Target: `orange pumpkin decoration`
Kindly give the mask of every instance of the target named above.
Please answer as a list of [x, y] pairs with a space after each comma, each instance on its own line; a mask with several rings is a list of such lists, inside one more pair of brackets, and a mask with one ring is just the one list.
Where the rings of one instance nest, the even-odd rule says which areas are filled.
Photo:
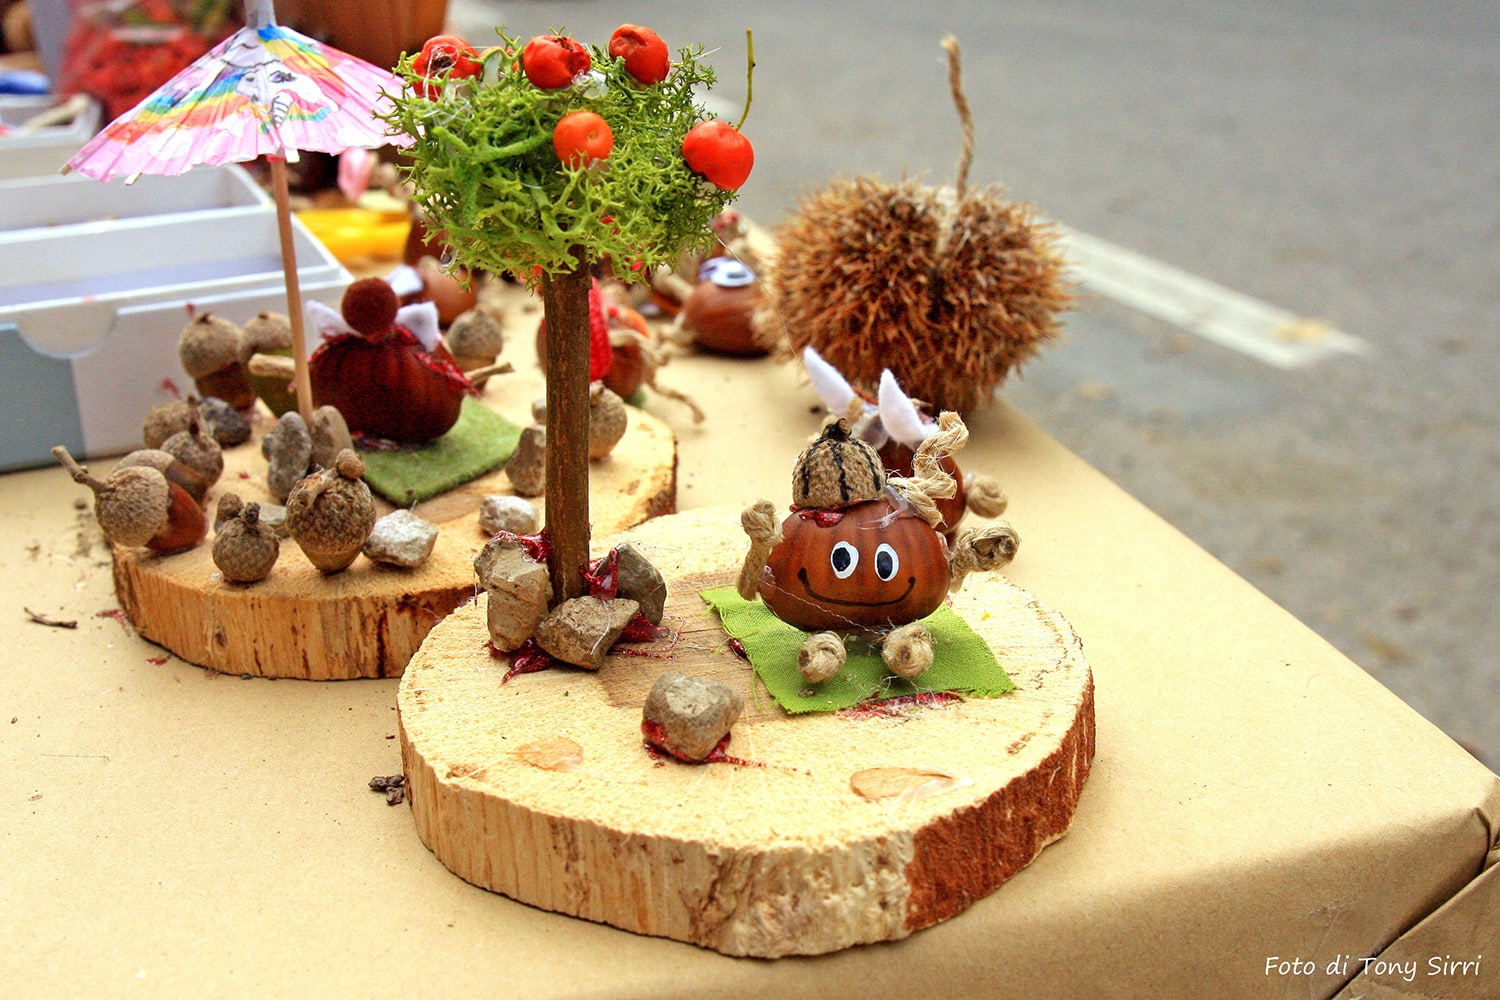
[[757, 590], [769, 609], [780, 619], [804, 631], [886, 629], [916, 621], [938, 608], [949, 588], [950, 574], [946, 542], [924, 519], [889, 495], [886, 474], [874, 447], [850, 435], [847, 423], [840, 419], [824, 427], [820, 437], [800, 454], [792, 478], [794, 512], [781, 524], [782, 540], [770, 552]]
[[936, 610], [949, 590], [950, 574], [946, 546], [940, 535], [913, 511], [897, 507], [889, 498], [882, 497], [839, 509], [797, 510], [782, 523], [783, 540], [771, 550], [759, 592], [766, 605], [779, 619], [804, 631], [886, 629], [917, 621]]

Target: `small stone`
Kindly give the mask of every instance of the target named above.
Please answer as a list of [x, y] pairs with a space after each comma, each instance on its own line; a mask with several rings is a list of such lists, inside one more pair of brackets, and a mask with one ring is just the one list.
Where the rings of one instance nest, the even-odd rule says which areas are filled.
[[534, 634], [539, 623], [547, 613], [552, 596], [551, 582], [545, 564], [531, 560], [519, 543], [498, 537], [487, 544], [474, 561], [477, 575], [488, 596], [487, 621], [492, 643], [498, 651], [509, 652], [518, 648]]
[[330, 468], [341, 451], [354, 448], [352, 437], [343, 415], [333, 406], [323, 405], [312, 412], [308, 430], [311, 441], [311, 468]]
[[539, 424], [545, 424], [547, 420], [547, 401], [545, 397], [541, 397], [533, 400], [531, 407], [531, 413], [533, 422]]
[[589, 457], [593, 460], [599, 460], [608, 456], [624, 436], [628, 421], [626, 407], [621, 397], [605, 386], [603, 382], [595, 382], [590, 389], [589, 418]]
[[721, 744], [743, 711], [743, 698], [724, 683], [712, 679], [691, 677], [675, 672], [668, 672], [658, 679], [647, 696], [643, 711], [643, 732], [651, 743], [675, 757], [690, 761], [703, 761]]
[[640, 613], [654, 625], [660, 625], [668, 590], [662, 575], [646, 557], [629, 542], [615, 547], [618, 554], [617, 581], [617, 596], [634, 600], [640, 605]]
[[276, 427], [270, 431], [262, 441], [262, 451], [269, 463], [268, 488], [279, 503], [285, 503], [292, 489], [308, 472], [312, 458], [312, 440], [306, 423], [298, 412], [292, 411], [282, 415]]
[[503, 531], [518, 535], [534, 534], [540, 526], [540, 516], [537, 506], [526, 498], [505, 494], [486, 496], [480, 506], [479, 527], [487, 536], [493, 536]]
[[285, 538], [289, 537], [289, 531], [286, 520], [287, 514], [285, 506], [264, 501], [260, 505], [259, 518], [260, 522], [273, 528], [278, 537]]
[[400, 509], [377, 519], [362, 549], [364, 555], [374, 561], [405, 568], [420, 566], [432, 553], [439, 531], [438, 527], [410, 510]]
[[524, 497], [540, 496], [545, 492], [546, 476], [546, 428], [534, 423], [522, 431], [516, 448], [504, 468], [517, 495]]
[[225, 401], [216, 397], [208, 397], [199, 402], [199, 410], [205, 429], [221, 447], [233, 447], [244, 443], [251, 437], [252, 429], [248, 418]]
[[639, 610], [639, 604], [633, 600], [622, 598], [607, 600], [589, 596], [563, 601], [539, 623], [533, 637], [543, 650], [558, 660], [584, 668], [597, 670], [626, 626]]

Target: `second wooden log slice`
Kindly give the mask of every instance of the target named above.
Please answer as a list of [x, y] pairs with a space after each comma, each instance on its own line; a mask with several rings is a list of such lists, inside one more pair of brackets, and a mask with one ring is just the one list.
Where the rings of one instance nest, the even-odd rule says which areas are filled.
[[[627, 539], [647, 553], [668, 579], [667, 639], [611, 655], [597, 673], [562, 667], [505, 679], [509, 662], [488, 652], [483, 597], [434, 628], [406, 669], [398, 699], [403, 756], [418, 835], [445, 866], [477, 885], [539, 907], [739, 955], [820, 954], [861, 943], [895, 939], [956, 915], [1010, 877], [1067, 830], [1094, 753], [1093, 683], [1078, 640], [1066, 620], [997, 574], [973, 576], [952, 604], [989, 643], [1019, 687], [996, 699], [944, 699], [791, 717], [773, 703], [698, 596], [700, 588], [732, 582], [745, 546], [735, 510], [708, 510], [656, 519], [596, 547]], [[696, 765], [661, 759], [643, 747], [641, 708], [652, 682], [666, 670], [718, 678], [744, 694], [746, 711], [732, 732], [727, 761]]]

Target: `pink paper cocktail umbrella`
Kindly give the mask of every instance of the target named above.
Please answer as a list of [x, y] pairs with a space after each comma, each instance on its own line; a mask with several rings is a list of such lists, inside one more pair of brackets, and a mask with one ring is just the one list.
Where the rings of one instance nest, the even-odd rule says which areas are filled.
[[222, 165], [266, 157], [270, 163], [293, 343], [299, 411], [307, 419], [312, 408], [306, 364], [307, 357], [285, 164], [297, 160], [299, 150], [339, 154], [350, 148], [370, 148], [410, 140], [390, 136], [380, 116], [389, 109], [389, 94], [399, 93], [403, 84], [388, 71], [276, 23], [272, 0], [246, 0], [246, 24], [94, 136], [62, 168], [104, 181], [123, 176], [128, 183], [143, 174], [178, 175], [198, 165]]

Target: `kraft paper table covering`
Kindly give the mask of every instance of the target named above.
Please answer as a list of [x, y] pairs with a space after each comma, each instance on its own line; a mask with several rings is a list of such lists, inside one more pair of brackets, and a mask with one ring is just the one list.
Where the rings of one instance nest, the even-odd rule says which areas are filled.
[[[0, 901], [0, 977], [8, 997], [287, 995], [726, 998], [766, 996], [869, 997], [1330, 997], [1372, 956], [1482, 958], [1479, 975], [1353, 983], [1344, 996], [1500, 996], [1500, 883], [1486, 864], [1500, 826], [1500, 781], [1321, 639], [1005, 405], [974, 415], [964, 465], [1000, 478], [1023, 542], [1009, 577], [1067, 616], [1082, 638], [1097, 684], [1098, 754], [1070, 833], [1018, 876], [956, 918], [905, 940], [812, 959], [742, 960], [532, 909], [463, 883], [422, 848], [406, 807], [389, 808], [366, 782], [400, 770], [394, 680], [323, 683], [234, 679], [182, 663], [100, 613], [115, 607], [107, 555], [76, 490], [59, 469], [0, 476], [0, 575], [10, 657], [0, 672], [0, 765], [6, 774]], [[768, 363], [686, 356], [663, 370], [662, 381], [692, 394], [709, 413], [697, 427], [680, 404], [655, 396], [647, 406], [679, 430], [679, 507], [723, 507], [725, 531], [738, 532], [738, 509], [761, 496], [786, 505], [792, 456], [820, 421], [796, 370]], [[1313, 976], [1267, 974], [1271, 957], [1316, 963]], [[29, 623], [22, 608], [79, 623], [68, 630]], [[1342, 976], [1327, 967], [1344, 955], [1353, 963]]]

